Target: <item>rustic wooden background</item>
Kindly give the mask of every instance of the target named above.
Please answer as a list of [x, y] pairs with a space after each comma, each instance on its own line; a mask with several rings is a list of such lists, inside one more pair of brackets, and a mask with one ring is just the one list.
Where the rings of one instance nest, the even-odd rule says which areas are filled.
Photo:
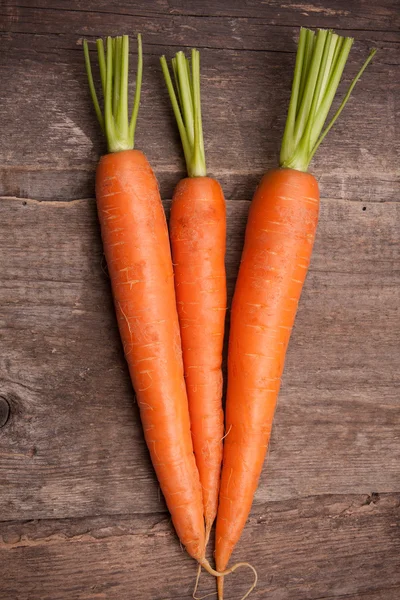
[[[396, 600], [400, 597], [399, 264], [399, 147], [398, 124], [400, 89], [399, 48], [400, 2], [393, 0], [310, 0], [306, 1], [182, 0], [3, 0], [0, 6], [0, 127], [0, 339], [0, 600], [190, 600], [196, 567], [181, 549], [173, 531], [150, 464], [116, 328], [96, 218], [93, 186], [96, 162], [105, 149], [90, 103], [83, 64], [82, 39], [142, 31], [145, 55], [144, 88], [136, 144], [146, 152], [158, 176], [163, 197], [168, 199], [183, 170], [182, 153], [157, 59], [164, 52], [169, 58], [178, 48], [196, 46], [201, 49], [204, 123], [209, 171], [221, 181], [228, 200], [229, 230], [227, 259], [230, 291], [234, 284], [249, 201], [260, 174], [276, 164], [290, 90], [298, 25], [332, 28], [356, 38], [342, 92], [372, 45], [380, 49], [333, 132], [318, 152], [311, 169], [320, 181], [323, 199], [317, 241], [289, 351], [268, 460], [247, 526], [233, 558], [250, 560], [261, 576], [253, 600]], [[249, 574], [243, 571], [226, 580], [227, 599], [239, 599], [249, 584]], [[213, 591], [215, 582], [204, 576], [201, 592]]]

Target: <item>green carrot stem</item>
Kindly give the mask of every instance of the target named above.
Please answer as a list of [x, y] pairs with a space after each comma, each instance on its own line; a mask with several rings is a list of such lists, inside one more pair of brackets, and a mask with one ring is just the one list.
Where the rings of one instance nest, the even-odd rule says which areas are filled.
[[116, 119], [117, 115], [120, 95], [121, 65], [122, 38], [123, 37], [119, 36], [113, 40], [114, 66], [113, 96], [113, 114]]
[[[116, 125], [123, 135], [128, 135], [129, 124], [128, 115], [128, 85], [129, 63], [129, 40], [128, 36], [122, 36], [122, 45], [119, 60], [119, 68], [120, 72], [119, 79], [119, 101], [116, 115], [114, 115], [116, 121]], [[114, 85], [118, 85], [116, 81]]]
[[188, 68], [188, 61], [182, 51], [179, 51], [176, 55], [176, 60], [178, 80], [178, 86], [180, 91], [181, 103], [181, 109], [188, 137], [192, 146], [194, 142], [194, 123], [193, 100], [190, 78], [190, 71]]
[[111, 140], [115, 139], [115, 124], [112, 109], [112, 98], [113, 76], [113, 58], [112, 37], [107, 37], [106, 56], [106, 91], [104, 101], [104, 116], [106, 137], [109, 144]]
[[[103, 97], [105, 97], [106, 87], [106, 61], [105, 57], [104, 44], [102, 39], [97, 39], [96, 43], [98, 55], [98, 59], [101, 81], [102, 85]], [[86, 43], [86, 39], [85, 41], [84, 43]]]
[[139, 33], [138, 38], [138, 61], [135, 94], [131, 118], [129, 122], [128, 95], [129, 61], [129, 39], [127, 35], [107, 38], [105, 53], [103, 40], [100, 39], [96, 42], [101, 83], [104, 101], [104, 114], [100, 107], [93, 80], [88, 45], [85, 39], [83, 43], [86, 69], [88, 78], [89, 87], [97, 117], [106, 137], [109, 152], [114, 152], [132, 149], [134, 144], [135, 131], [140, 101], [143, 65], [141, 38]]
[[[304, 43], [304, 50], [302, 67], [300, 75], [301, 75], [299, 94], [299, 100], [301, 101], [303, 98], [304, 91], [311, 61], [315, 42], [315, 34], [312, 30], [304, 29], [305, 38]], [[299, 101], [297, 108], [298, 110], [300, 107], [300, 103]]]
[[[174, 56], [171, 60], [171, 63], [173, 71], [175, 87], [177, 93], [179, 104], [180, 107], [182, 103], [181, 93], [180, 95], [180, 93], [179, 80], [178, 75], [176, 58]], [[165, 61], [165, 57], [163, 57], [164, 59]]]
[[353, 43], [353, 39], [349, 38], [344, 38], [339, 51], [337, 55], [335, 63], [332, 64], [329, 80], [325, 91], [320, 103], [319, 108], [312, 125], [313, 134], [311, 140], [311, 146], [314, 146], [317, 141], [332, 104], [334, 98]]
[[89, 51], [87, 42], [84, 39], [83, 43], [85, 62], [86, 69], [87, 73], [89, 87], [92, 100], [98, 120], [102, 130], [104, 131], [104, 121], [94, 84], [91, 67]]
[[137, 68], [136, 83], [134, 101], [132, 112], [131, 119], [129, 126], [129, 135], [132, 142], [132, 146], [134, 146], [134, 140], [137, 120], [140, 103], [143, 69], [143, 62], [142, 41], [141, 34], [138, 34], [137, 38], [138, 46], [138, 55]]
[[319, 30], [315, 42], [312, 52], [312, 54], [308, 59], [308, 63], [306, 67], [307, 73], [306, 81], [300, 105], [295, 124], [294, 133], [295, 144], [298, 144], [304, 133], [309, 117], [312, 103], [315, 92], [315, 88], [324, 50], [326, 37], [328, 33], [326, 30]]
[[325, 130], [321, 133], [336, 93], [354, 39], [340, 36], [331, 31], [319, 30], [316, 35], [311, 31], [301, 27], [292, 88], [292, 92], [281, 150], [280, 163], [282, 167], [292, 168], [306, 172], [310, 162], [320, 144], [335, 122], [347, 102], [356, 83], [377, 51], [374, 48], [353, 81], [338, 110]]
[[302, 68], [304, 60], [307, 32], [308, 30], [301, 28], [297, 51], [292, 90], [286, 123], [285, 131], [282, 142], [281, 155], [290, 156], [293, 154], [295, 146], [294, 141], [294, 129], [296, 121], [297, 112], [297, 108], [300, 103], [299, 99], [301, 96], [301, 85], [305, 69]]
[[176, 120], [182, 143], [186, 164], [189, 165], [191, 157], [191, 145], [188, 139], [186, 130], [180, 110], [180, 103], [177, 98], [173, 84], [170, 75], [167, 63], [165, 56], [162, 56], [160, 60], [162, 69], [169, 94], [173, 110]]
[[193, 154], [193, 163], [195, 166], [195, 170], [202, 172], [202, 168], [205, 154], [204, 146], [201, 111], [200, 79], [200, 54], [198, 50], [192, 48], [192, 76], [191, 80], [192, 84], [191, 89], [193, 99], [194, 113], [194, 131]]
[[188, 173], [189, 177], [195, 177], [206, 176], [206, 167], [202, 124], [201, 107], [200, 80], [200, 54], [198, 50], [192, 49], [191, 58], [191, 64], [182, 51], [178, 52], [171, 62], [175, 83], [174, 87], [165, 56], [160, 57], [162, 70], [180, 135]]

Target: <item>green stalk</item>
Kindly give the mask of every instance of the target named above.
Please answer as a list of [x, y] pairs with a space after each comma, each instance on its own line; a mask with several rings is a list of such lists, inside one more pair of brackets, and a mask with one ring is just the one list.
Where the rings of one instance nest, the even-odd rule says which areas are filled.
[[113, 76], [113, 61], [112, 38], [108, 36], [107, 40], [106, 63], [106, 89], [104, 101], [104, 116], [106, 137], [110, 146], [110, 140], [114, 141], [116, 137], [115, 132], [115, 124], [114, 117], [112, 113], [112, 98]]
[[309, 61], [306, 83], [298, 114], [296, 118], [294, 136], [295, 144], [299, 143], [305, 131], [308, 121], [315, 92], [316, 85], [321, 63], [323, 58], [323, 52], [328, 31], [324, 30], [319, 30], [316, 37], [313, 53]]
[[[177, 62], [175, 57], [171, 58], [171, 63], [173, 71], [175, 86], [176, 91], [178, 96], [179, 105], [180, 107], [182, 103], [182, 99], [180, 94], [179, 81], [177, 67]], [[165, 56], [164, 59], [165, 61]]]
[[121, 68], [120, 70], [121, 60], [122, 42], [122, 38], [123, 37], [119, 36], [113, 40], [114, 64], [114, 70], [113, 93], [113, 114], [116, 119], [117, 116], [118, 106], [119, 104], [120, 90]]
[[299, 97], [298, 110], [300, 107], [300, 102], [302, 101], [306, 82], [307, 79], [315, 41], [315, 33], [311, 30], [301, 28], [304, 32], [305, 36], [305, 43], [304, 50], [303, 63], [300, 75], [301, 79], [300, 82]]
[[[102, 39], [97, 39], [96, 43], [98, 54], [98, 58], [100, 74], [102, 86], [103, 95], [105, 98], [106, 82], [106, 61], [105, 57], [104, 44]], [[86, 39], [83, 43], [87, 45]]]
[[137, 120], [140, 103], [143, 69], [143, 62], [142, 41], [141, 34], [138, 34], [137, 38], [138, 46], [138, 55], [137, 68], [136, 83], [134, 101], [132, 112], [131, 119], [129, 126], [129, 135], [132, 142], [132, 146], [134, 146], [134, 140]]
[[337, 58], [338, 46], [342, 45], [337, 43], [340, 41], [338, 35], [333, 33], [334, 32], [329, 32], [329, 47], [325, 57], [325, 61], [324, 68], [322, 72], [322, 81], [319, 95], [316, 108], [318, 110], [328, 85], [329, 79], [330, 74], [332, 70], [332, 67], [335, 63]]
[[287, 156], [291, 156], [294, 150], [294, 130], [296, 119], [297, 107], [300, 103], [301, 77], [302, 77], [306, 43], [307, 34], [307, 30], [301, 27], [300, 31], [294, 76], [291, 95], [285, 129], [282, 142], [281, 154]]
[[119, 66], [120, 73], [119, 78], [119, 100], [117, 110], [117, 114], [115, 116], [117, 127], [121, 133], [121, 137], [129, 137], [128, 132], [129, 128], [128, 107], [128, 85], [129, 63], [129, 40], [128, 36], [123, 36], [122, 41], [122, 45]]
[[320, 98], [323, 93], [323, 87], [329, 58], [332, 56], [331, 47], [332, 33], [330, 30], [322, 39], [323, 45], [318, 62], [319, 62], [318, 73], [315, 85], [313, 92], [311, 104], [303, 135], [299, 147], [306, 150], [310, 146], [311, 140], [311, 134], [317, 108]]
[[193, 98], [194, 114], [194, 136], [192, 166], [192, 170], [195, 176], [198, 174], [203, 175], [205, 170], [205, 156], [203, 134], [201, 112], [200, 78], [200, 54], [198, 50], [192, 48], [192, 78], [191, 76], [192, 85], [191, 89]]
[[310, 162], [320, 144], [337, 119], [346, 104], [355, 85], [377, 51], [373, 50], [354, 79], [338, 110], [323, 133], [321, 133], [336, 93], [353, 42], [352, 38], [343, 37], [326, 30], [319, 30], [315, 36], [312, 31], [301, 28], [300, 33], [292, 90], [287, 119], [281, 147], [280, 166], [307, 171]]
[[193, 146], [194, 140], [194, 124], [193, 101], [192, 88], [190, 80], [190, 71], [188, 67], [188, 60], [182, 51], [179, 51], [176, 55], [176, 67], [178, 79], [178, 87], [180, 92], [181, 104], [181, 108], [189, 141]]
[[105, 53], [103, 40], [100, 39], [96, 41], [101, 84], [104, 101], [104, 112], [101, 110], [93, 80], [88, 45], [85, 39], [83, 45], [84, 49], [85, 63], [90, 91], [96, 114], [107, 140], [108, 149], [110, 153], [132, 149], [134, 145], [134, 138], [138, 112], [139, 108], [143, 66], [141, 38], [139, 33], [138, 38], [138, 61], [135, 94], [131, 118], [129, 122], [128, 94], [129, 62], [129, 36], [107, 37]]
[[102, 130], [104, 131], [104, 121], [94, 84], [91, 67], [89, 51], [87, 42], [84, 39], [83, 43], [85, 62], [90, 92], [93, 103], [98, 120]]
[[311, 142], [313, 147], [315, 145], [327, 117], [341, 79], [342, 74], [350, 52], [353, 41], [350, 37], [344, 39], [337, 57], [336, 63], [332, 66], [330, 79], [320, 105], [318, 112], [315, 117], [312, 127], [313, 131]]
[[188, 139], [186, 129], [182, 117], [180, 109], [180, 100], [178, 101], [170, 74], [165, 56], [162, 56], [160, 60], [163, 73], [169, 94], [173, 110], [177, 123], [178, 128], [180, 135], [184, 153], [186, 164], [189, 165], [191, 158], [191, 145]]
[[171, 62], [175, 83], [174, 87], [165, 56], [160, 57], [161, 66], [180, 135], [188, 173], [188, 177], [197, 177], [206, 176], [206, 167], [202, 124], [201, 107], [200, 80], [200, 54], [198, 50], [192, 49], [191, 56], [191, 64], [182, 51], [178, 52]]

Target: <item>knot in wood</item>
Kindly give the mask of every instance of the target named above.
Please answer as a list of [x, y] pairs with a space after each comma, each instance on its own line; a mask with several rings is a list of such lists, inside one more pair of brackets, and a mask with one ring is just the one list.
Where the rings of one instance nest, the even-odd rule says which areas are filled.
[[10, 412], [10, 406], [8, 402], [5, 398], [0, 396], [0, 428], [2, 428], [7, 422], [9, 418]]

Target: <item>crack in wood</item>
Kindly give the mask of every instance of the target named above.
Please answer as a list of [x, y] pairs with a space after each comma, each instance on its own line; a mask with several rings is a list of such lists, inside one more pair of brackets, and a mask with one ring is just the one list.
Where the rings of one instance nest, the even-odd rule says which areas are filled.
[[[255, 21], [276, 28], [282, 27], [298, 29], [298, 22], [288, 23], [282, 24], [274, 22], [267, 18], [263, 18], [262, 15], [255, 16], [249, 15], [227, 14], [186, 12], [173, 9], [169, 12], [152, 10], [146, 11], [118, 12], [94, 9], [62, 8], [31, 5], [12, 5], [11, 8], [36, 10], [39, 11], [55, 11], [69, 13], [75, 13], [107, 15], [115, 17], [135, 17], [144, 18], [157, 16], [165, 19], [172, 17], [216, 20], [221, 19], [251, 21]], [[291, 9], [291, 12], [298, 10], [304, 13], [310, 12], [325, 16], [349, 16], [351, 11], [335, 11], [329, 8], [298, 4], [288, 5], [280, 4], [281, 8]], [[398, 33], [398, 29], [381, 29], [365, 27], [363, 28], [353, 28], [340, 26], [340, 31], [356, 31], [372, 33]], [[2, 16], [5, 16], [12, 20], [10, 13], [6, 13]]]

